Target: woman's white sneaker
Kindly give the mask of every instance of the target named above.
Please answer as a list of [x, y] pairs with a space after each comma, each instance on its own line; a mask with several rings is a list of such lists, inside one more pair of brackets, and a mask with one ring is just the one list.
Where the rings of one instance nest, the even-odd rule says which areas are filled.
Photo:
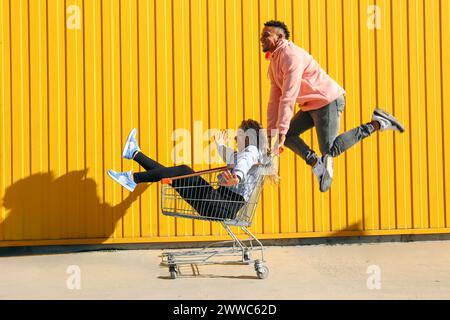
[[127, 140], [126, 140], [122, 155], [123, 158], [129, 159], [133, 159], [134, 154], [139, 151], [140, 151], [136, 138], [137, 129], [135, 128], [133, 129], [132, 129], [128, 136]]
[[115, 181], [131, 192], [133, 192], [137, 185], [134, 181], [133, 178], [133, 171], [119, 172], [117, 172], [111, 169], [110, 168], [107, 172], [108, 175]]

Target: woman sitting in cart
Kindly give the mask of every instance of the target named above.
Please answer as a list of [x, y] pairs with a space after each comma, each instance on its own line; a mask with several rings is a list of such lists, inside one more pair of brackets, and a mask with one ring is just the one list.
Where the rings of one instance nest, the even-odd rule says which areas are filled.
[[[237, 152], [227, 147], [220, 140], [215, 138], [217, 148], [223, 160], [229, 165], [229, 169], [222, 172], [218, 177], [219, 188], [215, 188], [187, 165], [181, 165], [170, 167], [166, 167], [142, 153], [137, 143], [136, 136], [137, 130], [133, 129], [130, 133], [125, 144], [122, 157], [128, 159], [136, 161], [147, 171], [133, 173], [133, 171], [117, 172], [111, 169], [106, 172], [114, 180], [130, 191], [133, 191], [138, 183], [158, 182], [164, 179], [173, 178], [170, 182], [172, 186], [201, 216], [214, 218], [219, 220], [226, 219], [233, 219], [238, 211], [246, 204], [260, 180], [262, 175], [261, 167], [265, 168], [264, 174], [276, 175], [272, 159], [268, 153], [267, 139], [264, 130], [256, 120], [243, 120], [237, 131]], [[176, 179], [181, 176], [188, 176]]]

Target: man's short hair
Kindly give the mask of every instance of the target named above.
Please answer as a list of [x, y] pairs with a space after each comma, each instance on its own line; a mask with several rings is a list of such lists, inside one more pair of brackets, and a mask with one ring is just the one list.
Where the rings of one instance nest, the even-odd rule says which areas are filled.
[[276, 27], [282, 29], [284, 33], [286, 40], [289, 40], [290, 33], [285, 23], [281, 21], [273, 20], [271, 20], [264, 23], [265, 28], [266, 27]]

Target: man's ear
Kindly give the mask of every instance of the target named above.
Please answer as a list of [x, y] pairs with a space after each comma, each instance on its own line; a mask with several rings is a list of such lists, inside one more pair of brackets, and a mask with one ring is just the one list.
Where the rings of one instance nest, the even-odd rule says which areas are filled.
[[278, 40], [280, 40], [284, 38], [284, 33], [280, 30], [282, 29], [277, 28], [278, 38]]

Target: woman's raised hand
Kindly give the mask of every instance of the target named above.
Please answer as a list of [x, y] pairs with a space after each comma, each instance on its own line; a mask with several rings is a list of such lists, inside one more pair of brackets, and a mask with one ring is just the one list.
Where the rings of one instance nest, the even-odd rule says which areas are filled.
[[228, 138], [228, 130], [224, 129], [222, 129], [218, 134], [214, 135], [214, 140], [219, 143], [224, 144], [226, 145]]

